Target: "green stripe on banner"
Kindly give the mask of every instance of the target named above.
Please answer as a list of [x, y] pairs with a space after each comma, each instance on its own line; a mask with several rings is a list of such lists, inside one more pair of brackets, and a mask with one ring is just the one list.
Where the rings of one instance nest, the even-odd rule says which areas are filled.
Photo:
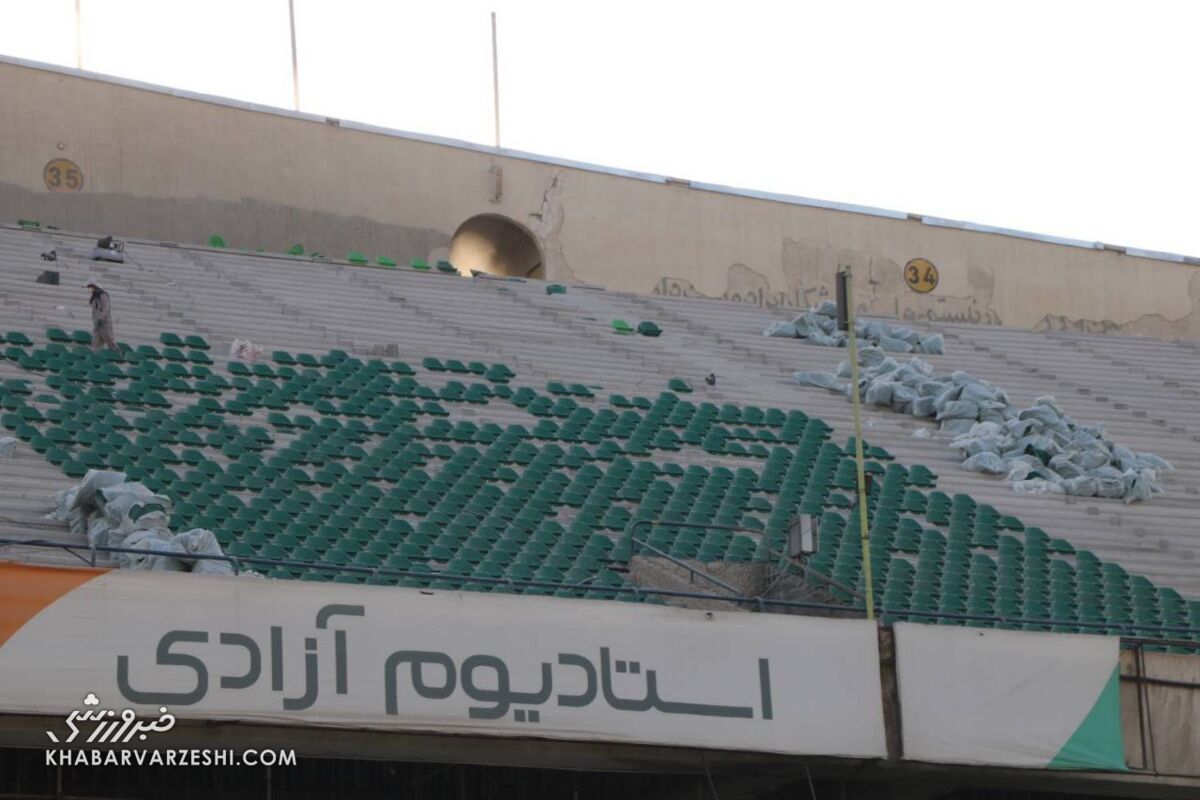
[[1050, 769], [1064, 769], [1075, 770], [1084, 769], [1124, 771], [1128, 769], [1125, 763], [1120, 714], [1120, 677], [1118, 664], [1091, 710], [1074, 733], [1047, 766]]

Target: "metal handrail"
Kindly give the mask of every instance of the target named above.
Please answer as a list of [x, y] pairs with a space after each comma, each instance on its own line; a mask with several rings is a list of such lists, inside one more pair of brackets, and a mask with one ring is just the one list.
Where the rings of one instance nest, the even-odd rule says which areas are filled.
[[[822, 611], [865, 615], [864, 607], [756, 597], [746, 597], [631, 586], [602, 586], [586, 583], [574, 583], [464, 575], [433, 571], [403, 570], [392, 568], [329, 564], [252, 556], [230, 556], [103, 546], [85, 547], [68, 543], [0, 538], [0, 547], [26, 547], [56, 549], [68, 552], [95, 566], [94, 560], [83, 559], [76, 551], [85, 549], [93, 552], [122, 553], [159, 556], [193, 561], [212, 560], [234, 563], [240, 571], [242, 564], [273, 566], [316, 571], [338, 572], [424, 580], [450, 580], [481, 585], [538, 588], [575, 591], [593, 591], [600, 589], [639, 598], [643, 595], [724, 602], [740, 606], [750, 602], [763, 610], [770, 608]], [[1195, 627], [1017, 617], [908, 609], [883, 608], [881, 616], [899, 616], [968, 622], [987, 622], [1014, 625], [1059, 626], [1099, 631], [1115, 631], [1123, 643], [1165, 645], [1200, 650], [1200, 640], [1157, 638], [1135, 635], [1137, 631], [1200, 637], [1200, 628]]]
[[659, 556], [688, 571], [692, 577], [699, 576], [739, 598], [745, 599], [741, 592], [727, 583], [701, 569], [696, 568], [650, 544], [644, 540], [638, 538], [635, 534], [639, 525], [646, 524], [660, 524], [654, 521], [638, 519], [632, 522], [629, 527], [628, 536], [631, 543], [631, 559], [633, 554], [632, 547], [633, 543], [650, 550]]
[[763, 543], [769, 556], [778, 557], [789, 566], [799, 568], [806, 578], [813, 578], [861, 600], [865, 599], [863, 593], [815, 570], [802, 563], [797, 563], [785, 554], [770, 547], [763, 532], [752, 528], [711, 523], [700, 523], [639, 519], [630, 524], [628, 534], [632, 543], [636, 542], [689, 571], [736, 593], [741, 594], [709, 574], [678, 559], [634, 536], [639, 525], [666, 527], [707, 529], [743, 533], [757, 539]]
[[[646, 595], [720, 601], [738, 604], [750, 602], [786, 608], [839, 611], [863, 611], [849, 607], [799, 601], [770, 600], [763, 598], [732, 597], [721, 595], [631, 586], [600, 586], [594, 583], [580, 583], [466, 575], [437, 571], [404, 570], [386, 567], [366, 567], [352, 564], [340, 565], [253, 556], [234, 556], [106, 546], [85, 546], [41, 540], [23, 540], [0, 538], [0, 546], [29, 547], [61, 550], [72, 553], [91, 566], [95, 566], [94, 553], [124, 553], [173, 558], [192, 561], [213, 560], [234, 564], [235, 574], [246, 564], [385, 577], [412, 578], [420, 580], [450, 580], [492, 586], [505, 586], [587, 591], [603, 590], [638, 597]], [[78, 555], [77, 550], [90, 550], [93, 554], [91, 561]]]

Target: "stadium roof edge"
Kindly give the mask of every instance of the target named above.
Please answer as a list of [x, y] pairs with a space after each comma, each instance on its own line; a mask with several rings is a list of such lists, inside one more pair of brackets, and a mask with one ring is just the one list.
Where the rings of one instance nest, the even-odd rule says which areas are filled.
[[688, 180], [476, 143], [468, 141], [344, 120], [198, 92], [183, 90], [152, 83], [0, 54], [0, 63], [88, 79], [228, 107], [264, 113], [306, 121], [334, 124], [342, 128], [477, 152], [660, 184], [677, 185], [696, 190], [855, 214], [918, 222], [927, 225], [1016, 238], [1063, 246], [1093, 250], [1107, 250], [1143, 259], [1200, 265], [1200, 257], [1076, 239], [874, 207]]

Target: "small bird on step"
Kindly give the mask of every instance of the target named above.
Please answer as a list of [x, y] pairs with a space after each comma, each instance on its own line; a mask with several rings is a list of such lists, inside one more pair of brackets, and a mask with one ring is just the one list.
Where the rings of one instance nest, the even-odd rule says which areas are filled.
[[716, 382], [716, 378], [715, 373], [709, 373], [705, 378], [705, 383], [709, 386], [715, 386]]

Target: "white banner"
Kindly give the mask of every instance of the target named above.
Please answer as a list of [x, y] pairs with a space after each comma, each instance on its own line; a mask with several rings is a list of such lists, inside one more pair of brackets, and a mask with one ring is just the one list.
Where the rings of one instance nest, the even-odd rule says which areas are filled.
[[1053, 634], [900, 623], [895, 625], [904, 758], [918, 761], [1066, 769], [1125, 769], [1119, 706], [1119, 640], [1115, 637]]
[[101, 573], [37, 600], [21, 587], [51, 585], [22, 575], [31, 568], [0, 564], [0, 603], [29, 618], [6, 633], [0, 618], [0, 711], [65, 715], [99, 699], [99, 708], [132, 708], [139, 716], [242, 720], [275, 723], [594, 740], [853, 757], [885, 757], [876, 628], [871, 622], [729, 612], [694, 611], [612, 602], [148, 573]]

